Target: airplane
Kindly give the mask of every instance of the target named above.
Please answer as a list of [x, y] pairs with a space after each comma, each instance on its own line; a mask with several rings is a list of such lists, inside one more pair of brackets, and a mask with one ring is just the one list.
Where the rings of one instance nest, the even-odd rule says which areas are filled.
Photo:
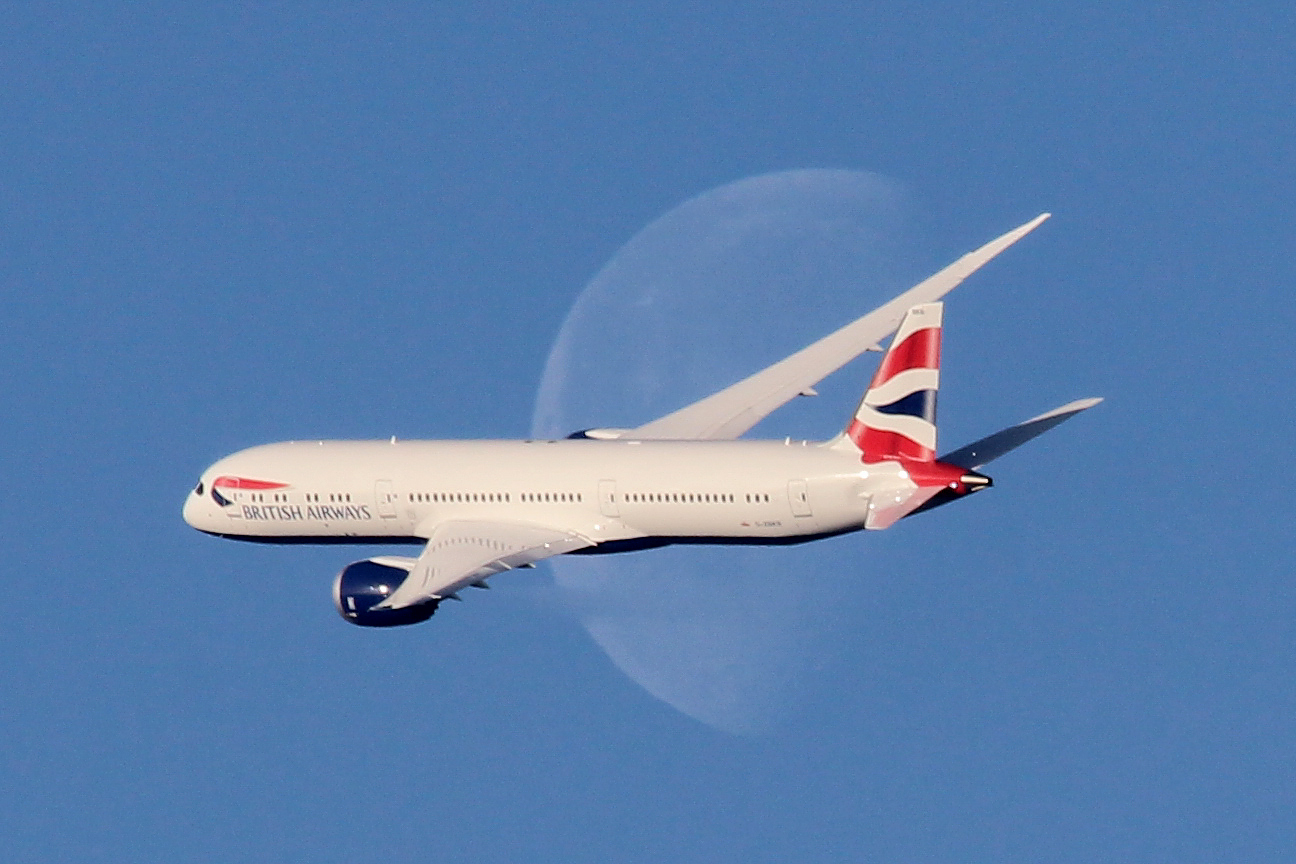
[[[944, 295], [1048, 218], [1046, 212], [965, 256], [877, 309], [743, 381], [634, 429], [585, 429], [560, 440], [456, 440], [296, 441], [257, 446], [226, 457], [209, 466], [185, 501], [182, 516], [190, 526], [217, 537], [268, 543], [415, 544], [423, 547], [417, 557], [382, 555], [346, 565], [333, 581], [333, 601], [342, 618], [359, 626], [388, 627], [422, 623], [467, 587], [487, 588], [490, 577], [558, 555], [615, 553], [678, 544], [792, 544], [856, 531], [886, 529], [903, 518], [961, 499], [993, 485], [980, 468], [1102, 400], [1077, 400], [937, 457], [936, 395], [938, 390]], [[739, 439], [759, 421], [797, 396], [816, 395], [814, 385], [894, 332], [894, 337], [846, 429], [827, 441]]]

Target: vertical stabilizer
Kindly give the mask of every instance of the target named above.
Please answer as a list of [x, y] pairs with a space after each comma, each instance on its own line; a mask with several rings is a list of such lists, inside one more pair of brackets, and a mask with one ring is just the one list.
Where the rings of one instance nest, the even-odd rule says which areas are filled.
[[845, 437], [861, 451], [864, 462], [871, 463], [897, 458], [922, 462], [934, 462], [937, 440], [936, 417], [936, 400], [938, 391], [943, 303], [935, 302], [912, 307], [907, 313], [845, 433]]

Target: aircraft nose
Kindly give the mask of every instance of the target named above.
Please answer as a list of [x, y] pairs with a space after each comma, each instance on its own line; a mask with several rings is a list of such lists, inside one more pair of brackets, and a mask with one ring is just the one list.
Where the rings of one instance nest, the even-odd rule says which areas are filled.
[[200, 482], [187, 496], [182, 508], [182, 517], [189, 526], [199, 530], [203, 529], [203, 519], [205, 483]]

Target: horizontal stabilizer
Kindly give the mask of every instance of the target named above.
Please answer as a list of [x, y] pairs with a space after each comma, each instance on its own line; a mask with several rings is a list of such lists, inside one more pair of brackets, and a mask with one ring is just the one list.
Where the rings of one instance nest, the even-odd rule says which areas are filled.
[[918, 510], [943, 491], [943, 487], [923, 487], [904, 490], [887, 491], [877, 494], [870, 502], [865, 526], [867, 530], [883, 530], [890, 527], [898, 521]]
[[1072, 402], [1019, 424], [997, 432], [940, 458], [942, 462], [973, 470], [978, 469], [1055, 427], [1071, 417], [1102, 402], [1102, 398], [1088, 398]]

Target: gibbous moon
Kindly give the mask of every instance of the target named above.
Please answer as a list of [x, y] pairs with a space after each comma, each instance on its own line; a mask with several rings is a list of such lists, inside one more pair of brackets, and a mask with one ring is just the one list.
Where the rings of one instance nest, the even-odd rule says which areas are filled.
[[[877, 175], [845, 170], [796, 170], [753, 176], [706, 192], [658, 218], [623, 246], [579, 294], [549, 355], [537, 397], [532, 430], [536, 438], [558, 438], [589, 427], [635, 427], [730, 385], [865, 313], [925, 276], [905, 242], [906, 198], [898, 184]], [[740, 734], [766, 734], [793, 718], [812, 690], [826, 685], [833, 657], [833, 634], [867, 588], [867, 540], [859, 534], [792, 547], [677, 547], [609, 556], [563, 556], [552, 561], [559, 593], [613, 663], [659, 700], [715, 728]], [[750, 437], [830, 438], [844, 427], [867, 383], [873, 360], [851, 364], [819, 388], [823, 396], [797, 399], [749, 433]]]

